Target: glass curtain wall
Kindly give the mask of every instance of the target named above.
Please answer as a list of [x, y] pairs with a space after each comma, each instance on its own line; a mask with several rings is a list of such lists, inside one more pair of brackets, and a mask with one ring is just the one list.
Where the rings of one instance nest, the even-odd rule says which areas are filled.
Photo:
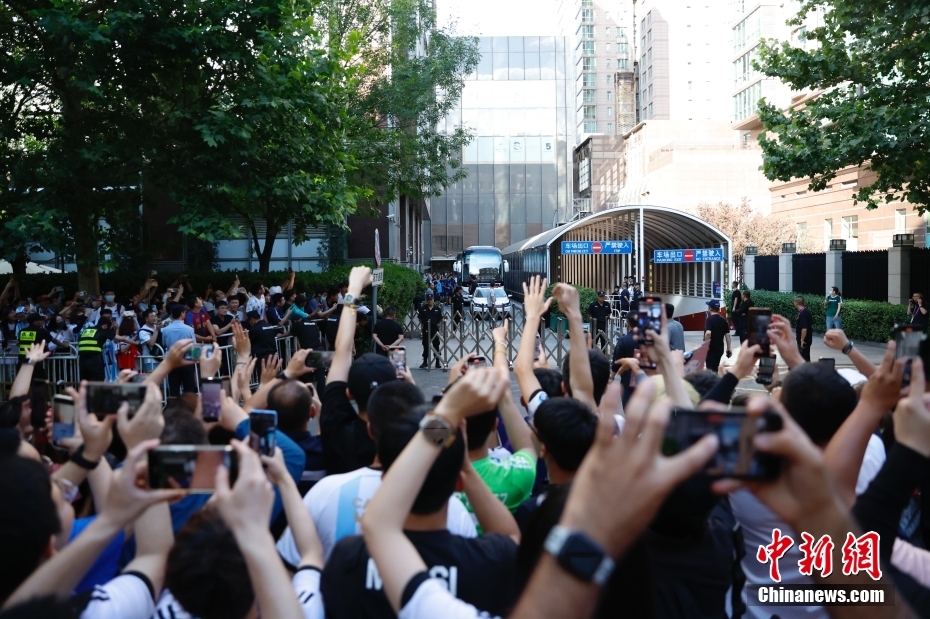
[[467, 77], [461, 103], [446, 119], [446, 129], [451, 130], [460, 123], [472, 129], [474, 139], [462, 152], [463, 165], [468, 177], [447, 189], [442, 196], [430, 200], [432, 257], [453, 256], [465, 247], [476, 245], [492, 245], [501, 248], [552, 228], [554, 222], [564, 220], [570, 211], [571, 187], [571, 143], [568, 136], [574, 131], [570, 107], [574, 101], [571, 59], [566, 37], [486, 37], [478, 41], [482, 56], [476, 71]]

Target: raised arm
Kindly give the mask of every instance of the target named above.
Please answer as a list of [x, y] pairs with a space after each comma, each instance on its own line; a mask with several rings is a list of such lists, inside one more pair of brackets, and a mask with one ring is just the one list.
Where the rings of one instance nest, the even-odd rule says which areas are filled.
[[[352, 362], [352, 354], [356, 325], [356, 311], [354, 307], [344, 306], [340, 317], [335, 346], [335, 351], [327, 378], [327, 384], [339, 381], [347, 381], [350, 367]], [[352, 295], [357, 299], [361, 294], [365, 287], [371, 283], [371, 268], [364, 266], [352, 268], [349, 278], [348, 294]]]
[[782, 316], [773, 314], [767, 332], [771, 343], [775, 344], [781, 357], [790, 369], [797, 367], [805, 363], [805, 361], [799, 352], [791, 325], [787, 318]]
[[[496, 533], [510, 537], [515, 543], [519, 544], [521, 539], [520, 530], [512, 514], [502, 501], [493, 494], [483, 480], [472, 467], [466, 451], [462, 472], [463, 472], [465, 485], [464, 490], [466, 496], [483, 533]], [[463, 437], [465, 433], [463, 428]]]
[[584, 334], [578, 293], [575, 288], [563, 283], [558, 283], [553, 290], [553, 296], [557, 301], [561, 312], [567, 316], [569, 322], [570, 344], [570, 384], [572, 397], [587, 405], [593, 410], [597, 410], [597, 404], [594, 399], [594, 390], [588, 354], [587, 339]]
[[546, 279], [534, 275], [529, 284], [523, 283], [524, 299], [525, 321], [520, 344], [514, 365], [514, 371], [523, 399], [528, 402], [533, 393], [542, 388], [534, 373], [533, 360], [535, 353], [535, 346], [536, 336], [539, 332], [540, 322], [542, 317], [548, 309], [552, 302], [552, 298], [545, 299]]
[[693, 405], [685, 390], [683, 380], [683, 372], [673, 358], [669, 340], [669, 333], [667, 327], [667, 318], [663, 304], [661, 315], [661, 330], [658, 334], [650, 330], [646, 332], [654, 342], [651, 352], [655, 353], [659, 373], [663, 376], [664, 380], [666, 393], [675, 405], [684, 408], [689, 408]]
[[847, 355], [850, 360], [858, 371], [868, 378], [872, 375], [876, 368], [855, 346], [851, 344], [844, 331], [840, 329], [831, 329], [826, 332], [823, 338], [824, 343], [830, 348], [841, 352], [850, 345]]
[[281, 497], [285, 513], [299, 553], [301, 558], [298, 568], [307, 566], [322, 569], [324, 562], [324, 555], [322, 545], [317, 530], [308, 510], [304, 503], [293, 477], [289, 474], [284, 461], [283, 453], [280, 448], [276, 448], [274, 457], [262, 456], [261, 459], [266, 468], [269, 479], [277, 486]]
[[24, 357], [30, 362], [20, 366], [10, 390], [9, 398], [27, 395], [31, 387], [35, 364], [40, 362], [50, 356], [50, 353], [44, 350], [44, 342], [32, 343]]
[[[856, 498], [855, 489], [859, 472], [869, 440], [885, 413], [891, 410], [898, 401], [906, 359], [894, 360], [895, 342], [889, 341], [882, 363], [864, 385], [858, 404], [830, 440], [824, 452], [824, 461], [834, 479], [837, 491], [847, 507], [852, 507]], [[924, 385], [923, 372], [913, 369], [910, 389], [922, 394]]]
[[183, 359], [185, 354], [193, 344], [193, 340], [185, 339], [174, 343], [166, 354], [164, 358], [153, 370], [144, 382], [147, 384], [161, 385], [171, 371], [185, 365], [192, 365], [196, 362]]

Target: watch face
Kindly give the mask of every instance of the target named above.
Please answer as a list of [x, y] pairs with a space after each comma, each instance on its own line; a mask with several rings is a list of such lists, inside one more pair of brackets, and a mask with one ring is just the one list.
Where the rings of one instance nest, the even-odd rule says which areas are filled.
[[425, 420], [425, 423], [421, 427], [427, 438], [436, 444], [444, 443], [449, 437], [451, 433], [451, 430], [448, 424], [439, 419], [433, 419]]
[[343, 299], [344, 304], [347, 305], [351, 305], [355, 302], [355, 298], [354, 295], [350, 294], [346, 294]]

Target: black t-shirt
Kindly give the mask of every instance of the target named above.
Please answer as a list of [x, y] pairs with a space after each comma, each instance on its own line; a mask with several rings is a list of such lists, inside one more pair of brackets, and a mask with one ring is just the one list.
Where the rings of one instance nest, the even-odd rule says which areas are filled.
[[339, 305], [327, 318], [325, 329], [325, 335], [331, 350], [333, 349], [338, 331], [339, 322], [344, 305]]
[[312, 319], [307, 318], [294, 322], [292, 326], [292, 332], [297, 338], [301, 349], [311, 349], [318, 350], [322, 349], [322, 342], [318, 319]]
[[258, 357], [277, 353], [276, 335], [277, 331], [273, 326], [268, 325], [264, 320], [260, 320], [253, 326], [249, 330], [249, 337], [251, 345], [251, 354]]
[[[210, 322], [220, 329], [224, 328], [233, 321], [233, 316], [227, 312], [225, 319], [221, 316], [219, 314], [211, 316]], [[217, 337], [217, 343], [221, 346], [225, 346], [231, 343], [232, 334], [231, 330]]]
[[[466, 538], [442, 531], [409, 531], [405, 532], [426, 564], [429, 576], [445, 580], [452, 595], [493, 616], [503, 616], [509, 609], [515, 595], [515, 566], [517, 547], [511, 538], [498, 534], [488, 534], [475, 538]], [[321, 581], [321, 592], [324, 602], [327, 619], [392, 619], [396, 617], [383, 592], [381, 579], [374, 562], [369, 556], [362, 536], [350, 536], [337, 543], [324, 568]]]
[[419, 310], [419, 319], [422, 324], [428, 324], [435, 329], [442, 321], [443, 317], [442, 311], [439, 306], [434, 304], [431, 309], [425, 302]]
[[372, 464], [376, 453], [374, 440], [368, 434], [366, 422], [359, 417], [354, 407], [346, 394], [347, 382], [336, 381], [326, 385], [321, 398], [320, 432], [323, 442], [323, 453], [328, 475], [350, 472]]
[[807, 329], [806, 336], [803, 341], [810, 345], [813, 339], [813, 326], [812, 314], [808, 308], [805, 307], [800, 310], [797, 318], [796, 337], [798, 342], [802, 342], [801, 334], [803, 329]]
[[[615, 370], [619, 368], [615, 361], [624, 358], [634, 358], [634, 351], [640, 348], [639, 344], [635, 339], [633, 333], [628, 333], [619, 339], [614, 350], [613, 359], [614, 364], [611, 369]], [[628, 389], [630, 385], [632, 377], [632, 372], [626, 371], [620, 375], [622, 385]]]
[[729, 332], [729, 325], [726, 319], [718, 314], [712, 314], [707, 319], [705, 323], [705, 332], [710, 330], [710, 342], [709, 349], [716, 351], [723, 351], [725, 337]]
[[588, 313], [592, 319], [597, 322], [606, 322], [611, 314], [611, 309], [610, 304], [606, 302], [602, 305], [596, 301], [589, 306]]
[[[373, 329], [373, 332], [385, 346], [389, 346], [395, 342], [398, 338], [404, 334], [404, 328], [396, 320], [388, 319], [378, 320]], [[383, 350], [380, 346], [376, 346], [376, 352], [383, 355], [387, 355], [387, 352]]]

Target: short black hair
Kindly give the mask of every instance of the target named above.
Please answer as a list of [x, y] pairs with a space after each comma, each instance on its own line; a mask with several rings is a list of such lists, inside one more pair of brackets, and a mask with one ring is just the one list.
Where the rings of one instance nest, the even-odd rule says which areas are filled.
[[[441, 450], [439, 455], [433, 463], [411, 509], [412, 513], [422, 515], [435, 513], [447, 504], [455, 489], [465, 455], [464, 443], [460, 431], [456, 428], [456, 438], [449, 447]], [[378, 454], [385, 471], [389, 470], [391, 466], [409, 442], [419, 432], [419, 424], [424, 415], [432, 409], [432, 404], [422, 404], [415, 407], [405, 415], [387, 424], [383, 429], [379, 443]]]
[[39, 462], [16, 455], [9, 455], [0, 461], [0, 496], [6, 497], [4, 508], [0, 512], [0, 556], [5, 557], [0, 563], [0, 600], [6, 600], [38, 567], [52, 535], [59, 533], [61, 526], [56, 507], [51, 495], [51, 479], [49, 474]]
[[565, 471], [574, 472], [580, 467], [582, 461], [593, 443], [598, 423], [598, 419], [586, 405], [572, 398], [556, 397], [545, 400], [538, 408], [533, 418], [533, 424], [539, 439], [558, 466]]
[[855, 408], [857, 404], [856, 394], [849, 382], [838, 373], [824, 364], [814, 363], [805, 363], [792, 370], [784, 379], [780, 399], [785, 408], [805, 431], [813, 442], [823, 444], [829, 440]]
[[97, 325], [99, 327], [108, 327], [112, 326], [112, 321], [110, 318], [106, 317], [102, 317], [98, 320]]
[[112, 309], [108, 308], [102, 308], [100, 311], [100, 316], [102, 317], [107, 316], [112, 317], [113, 314]]
[[[599, 406], [601, 398], [609, 383], [611, 367], [611, 362], [601, 351], [593, 349], [588, 349], [588, 353], [594, 393], [593, 394], [595, 402]], [[565, 356], [562, 366], [563, 383], [567, 394], [571, 397], [570, 374], [570, 350]]]
[[302, 307], [306, 305], [308, 300], [306, 295], [302, 293], [297, 295], [295, 299], [295, 303], [299, 306]]
[[255, 597], [245, 560], [232, 533], [213, 508], [207, 507], [191, 516], [176, 534], [175, 544], [169, 552], [165, 573], [165, 586], [189, 614], [202, 619], [237, 619], [245, 617], [254, 603]]
[[193, 309], [196, 305], [199, 297], [196, 295], [189, 295], [186, 301], [187, 306], [189, 309]]
[[395, 307], [393, 306], [389, 306], [384, 312], [384, 316], [387, 318], [391, 318], [396, 316], [397, 311]]
[[283, 432], [297, 432], [302, 430], [305, 423], [309, 420], [312, 401], [310, 390], [297, 380], [283, 380], [271, 388], [267, 396], [267, 408], [276, 411], [278, 416], [278, 428]]
[[397, 418], [407, 414], [415, 408], [425, 402], [425, 398], [422, 392], [417, 386], [405, 381], [396, 380], [385, 383], [377, 387], [371, 394], [368, 400], [367, 413], [372, 435], [377, 445], [377, 443], [385, 427]]
[[249, 290], [252, 295], [258, 295], [263, 286], [262, 286], [261, 282], [254, 282], [250, 285]]
[[271, 301], [272, 305], [276, 305], [281, 301], [284, 299], [284, 295], [281, 293], [276, 293], [271, 296]]
[[180, 319], [184, 315], [186, 310], [184, 305], [180, 303], [174, 303], [169, 306], [168, 310], [172, 319]]
[[223, 307], [228, 307], [228, 301], [225, 299], [221, 299], [219, 300], [218, 300], [214, 303], [214, 307], [218, 309], [218, 308]]
[[710, 370], [705, 369], [698, 371], [689, 373], [684, 376], [684, 380], [689, 383], [702, 398], [719, 382], [720, 378], [716, 373]]
[[496, 408], [494, 410], [469, 417], [466, 424], [466, 433], [469, 449], [477, 449], [484, 446], [490, 434], [494, 429], [494, 424], [497, 419], [498, 411]]
[[144, 311], [143, 311], [141, 315], [141, 317], [143, 321], [144, 322], [150, 314], [156, 314], [157, 316], [157, 312], [153, 309], [148, 309]]
[[248, 319], [261, 320], [261, 314], [256, 310], [250, 310], [252, 311], [248, 311], [246, 315]]
[[742, 291], [742, 296], [746, 298], [747, 299], [751, 299], [751, 291], [749, 290], [746, 290]]
[[161, 437], [161, 445], [207, 445], [207, 433], [203, 422], [193, 414], [181, 400], [173, 400], [165, 409], [163, 413], [165, 424]]
[[534, 375], [540, 384], [540, 387], [545, 394], [551, 398], [563, 396], [562, 385], [562, 375], [560, 371], [549, 368], [533, 368]]
[[806, 305], [806, 303], [805, 299], [802, 295], [798, 295], [794, 297], [794, 302], [795, 302], [801, 305], [802, 307]]
[[671, 319], [674, 315], [675, 307], [673, 304], [669, 303], [664, 303], [665, 310], [667, 319]]

